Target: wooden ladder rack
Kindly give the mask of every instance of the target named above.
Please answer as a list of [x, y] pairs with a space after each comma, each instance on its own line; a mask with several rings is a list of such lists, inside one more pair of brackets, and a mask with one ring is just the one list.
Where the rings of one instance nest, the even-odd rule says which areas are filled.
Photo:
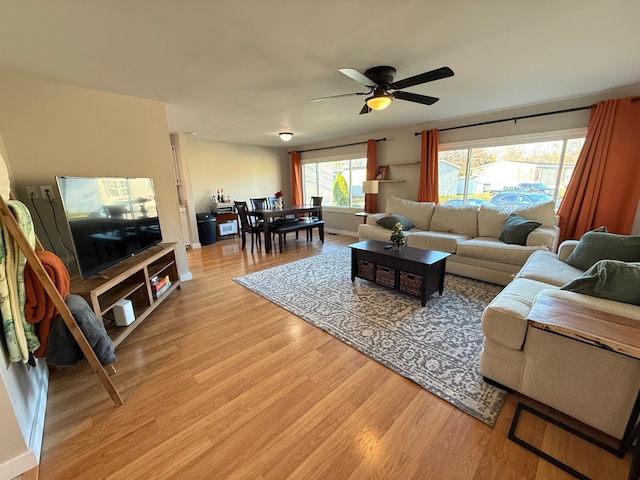
[[[119, 406], [125, 403], [109, 377], [105, 369], [101, 364], [56, 287], [44, 268], [40, 260], [29, 243], [4, 199], [0, 195], [0, 219], [17, 243], [37, 277], [60, 314], [93, 370], [98, 376], [104, 387], [116, 405]], [[109, 365], [110, 372], [115, 373], [114, 365]], [[37, 248], [42, 249], [38, 241]]]

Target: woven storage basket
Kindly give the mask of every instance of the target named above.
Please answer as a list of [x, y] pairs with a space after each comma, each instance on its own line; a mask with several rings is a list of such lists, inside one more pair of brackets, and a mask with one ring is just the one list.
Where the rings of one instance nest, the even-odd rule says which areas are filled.
[[361, 278], [366, 279], [370, 281], [375, 281], [375, 264], [364, 260], [358, 259], [357, 262], [357, 276]]
[[415, 296], [421, 296], [421, 290], [423, 278], [422, 276], [409, 273], [401, 271], [399, 281], [399, 288], [400, 290]]
[[395, 276], [396, 270], [392, 268], [380, 265], [376, 265], [376, 277], [375, 279], [376, 283], [386, 286], [386, 287], [395, 288]]

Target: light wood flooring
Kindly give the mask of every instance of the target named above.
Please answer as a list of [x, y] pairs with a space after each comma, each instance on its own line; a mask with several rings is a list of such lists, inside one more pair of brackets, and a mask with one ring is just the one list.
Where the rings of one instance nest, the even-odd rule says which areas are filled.
[[[242, 251], [239, 239], [227, 239], [188, 253], [193, 279], [172, 295], [118, 348], [117, 372], [112, 379], [126, 402], [117, 409], [86, 362], [51, 372], [40, 478], [46, 480], [95, 479], [439, 479], [519, 479], [556, 480], [573, 478], [506, 438], [518, 397], [510, 394], [495, 428], [491, 428], [295, 316], [235, 283], [232, 278], [353, 243], [356, 238], [327, 234], [325, 243], [289, 237], [284, 254]], [[630, 460], [613, 456], [530, 416], [523, 416], [518, 433], [595, 479], [626, 479]]]

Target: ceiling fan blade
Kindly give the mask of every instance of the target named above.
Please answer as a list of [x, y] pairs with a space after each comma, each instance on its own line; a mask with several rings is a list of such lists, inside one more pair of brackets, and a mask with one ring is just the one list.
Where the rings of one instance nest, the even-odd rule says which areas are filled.
[[439, 98], [428, 96], [407, 92], [397, 91], [399, 92], [392, 92], [391, 95], [395, 98], [399, 99], [427, 105], [431, 105], [437, 102]]
[[418, 75], [394, 82], [390, 86], [391, 89], [402, 89], [421, 84], [445, 78], [453, 76], [454, 72], [448, 67], [441, 67], [441, 68], [427, 72]]
[[365, 95], [371, 92], [355, 92], [353, 93], [340, 94], [336, 95], [323, 97], [315, 98], [308, 100], [311, 102], [323, 101], [324, 100], [342, 97], [358, 95]]
[[362, 84], [370, 88], [375, 88], [376, 84], [371, 80], [358, 71], [354, 69], [350, 68], [340, 68], [339, 71], [357, 82]]
[[360, 115], [369, 113], [373, 110], [365, 103], [363, 107], [359, 113]]

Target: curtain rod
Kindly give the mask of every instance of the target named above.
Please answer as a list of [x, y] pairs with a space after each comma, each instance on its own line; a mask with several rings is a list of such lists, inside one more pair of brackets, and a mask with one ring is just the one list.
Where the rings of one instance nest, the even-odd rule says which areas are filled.
[[[343, 147], [365, 144], [369, 143], [367, 142], [369, 141], [365, 141], [361, 142], [358, 142], [347, 144], [333, 146], [316, 148], [314, 149], [302, 150], [298, 151], [298, 153], [302, 153], [316, 151], [324, 150]], [[373, 141], [377, 142], [381, 141], [385, 141], [388, 139], [384, 138], [380, 138], [382, 139], [376, 139]], [[289, 154], [291, 153], [290, 151]]]
[[[515, 123], [519, 120], [557, 114], [566, 113], [590, 109], [596, 105], [589, 105], [580, 107], [541, 113], [501, 119], [489, 121], [446, 128], [437, 130], [440, 132], [465, 128], [480, 126], [504, 122], [512, 121]], [[421, 132], [415, 132], [414, 136], [421, 135]]]

